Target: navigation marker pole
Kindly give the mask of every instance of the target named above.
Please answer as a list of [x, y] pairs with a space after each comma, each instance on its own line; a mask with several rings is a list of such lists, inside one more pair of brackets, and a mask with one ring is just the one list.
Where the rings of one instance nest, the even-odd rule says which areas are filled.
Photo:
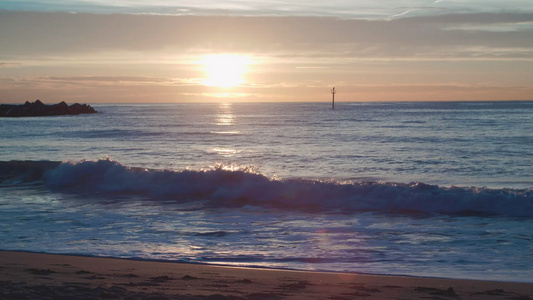
[[336, 91], [334, 86], [331, 90], [332, 96], [332, 109], [334, 109], [334, 104], [335, 104], [334, 102]]

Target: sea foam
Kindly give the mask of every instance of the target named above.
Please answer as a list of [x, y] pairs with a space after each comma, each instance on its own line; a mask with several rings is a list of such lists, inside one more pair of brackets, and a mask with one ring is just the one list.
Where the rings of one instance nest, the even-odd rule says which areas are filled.
[[403, 213], [429, 213], [529, 217], [533, 216], [533, 189], [494, 189], [475, 187], [443, 187], [417, 182], [407, 183], [375, 182], [351, 182], [323, 181], [303, 179], [280, 179], [270, 178], [256, 172], [251, 168], [228, 170], [220, 166], [212, 169], [204, 170], [153, 170], [129, 167], [112, 160], [65, 162], [3, 162], [0, 166], [0, 177], [2, 184], [32, 180], [38, 180], [47, 188], [57, 192], [74, 193], [115, 194], [135, 194], [144, 196], [150, 199], [181, 202], [203, 200], [208, 206], [223, 207], [238, 207], [246, 205], [315, 212], [331, 212], [348, 213], [352, 211], [373, 211]]

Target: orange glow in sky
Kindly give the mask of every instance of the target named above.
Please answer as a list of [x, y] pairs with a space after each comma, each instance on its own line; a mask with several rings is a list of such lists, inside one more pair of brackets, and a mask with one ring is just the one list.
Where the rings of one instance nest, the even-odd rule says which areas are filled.
[[533, 2], [529, 0], [481, 0], [475, 4], [464, 1], [399, 0], [395, 5], [368, 0], [323, 2], [316, 0], [279, 6], [278, 1], [160, 1], [158, 6], [151, 2], [118, 0], [122, 5], [108, 4], [97, 0], [31, 1], [0, 1], [0, 41], [7, 41], [0, 44], [0, 103], [22, 103], [39, 99], [45, 102], [122, 103], [230, 101], [290, 102], [307, 101], [331, 102], [331, 87], [337, 87], [336, 101], [425, 101], [532, 100], [533, 90]]

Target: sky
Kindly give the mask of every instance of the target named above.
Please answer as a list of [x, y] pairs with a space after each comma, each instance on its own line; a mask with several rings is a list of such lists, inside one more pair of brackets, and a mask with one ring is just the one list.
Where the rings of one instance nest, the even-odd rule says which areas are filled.
[[274, 0], [234, 0], [228, 1], [206, 0], [114, 0], [69, 0], [17, 1], [1, 0], [0, 5], [0, 103], [21, 103], [38, 99], [46, 103], [68, 102], [99, 103], [134, 103], [220, 101], [236, 102], [241, 101], [331, 101], [331, 87], [336, 87], [335, 101], [459, 101], [482, 100], [533, 100], [533, 0], [380, 0], [327, 0], [290, 1]]

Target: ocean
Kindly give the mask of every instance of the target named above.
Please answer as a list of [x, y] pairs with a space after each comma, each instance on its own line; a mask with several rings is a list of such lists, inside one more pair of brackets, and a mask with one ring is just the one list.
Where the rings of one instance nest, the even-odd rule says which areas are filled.
[[0, 249], [241, 266], [510, 281], [533, 282], [533, 102], [497, 102], [442, 102], [340, 103], [332, 110], [329, 103], [251, 103], [95, 104], [96, 115], [0, 119]]

